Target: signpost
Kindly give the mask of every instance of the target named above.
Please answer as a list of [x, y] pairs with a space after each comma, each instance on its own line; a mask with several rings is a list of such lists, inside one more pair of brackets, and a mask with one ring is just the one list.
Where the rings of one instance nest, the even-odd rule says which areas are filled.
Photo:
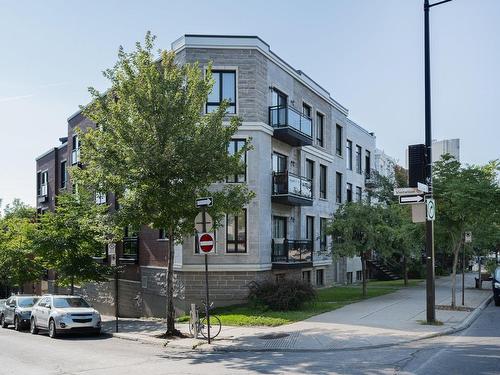
[[399, 196], [399, 203], [402, 204], [415, 204], [424, 203], [424, 201], [425, 199], [423, 194], [416, 194], [412, 195], [405, 195]]
[[[211, 232], [213, 228], [213, 221], [211, 217], [208, 213], [204, 212], [201, 212], [196, 216], [195, 221], [195, 228], [198, 233], [209, 232]], [[205, 231], [203, 226], [203, 225], [205, 225]]]
[[394, 188], [394, 192], [393, 190], [394, 195], [398, 196], [415, 194], [423, 193], [416, 188], [410, 187], [405, 187], [403, 188]]
[[[198, 244], [200, 251], [204, 253], [205, 261], [205, 276], [206, 292], [205, 311], [207, 323], [207, 334], [208, 344], [211, 344], [210, 329], [210, 312], [208, 273], [208, 254], [213, 253], [215, 248], [214, 243], [214, 238], [213, 234], [207, 232], [207, 222], [210, 218], [210, 231], [212, 227], [212, 220], [206, 212], [206, 207], [212, 207], [213, 203], [213, 197], [196, 198], [196, 207], [201, 209], [201, 232], [198, 238]], [[196, 226], [200, 220], [197, 215], [195, 226]]]
[[[464, 297], [465, 291], [464, 293], [465, 285], [465, 258], [466, 260], [465, 251], [465, 245], [463, 250], [462, 265], [462, 305], [465, 305]], [[472, 232], [468, 231], [464, 233], [464, 243], [471, 243], [472, 241]], [[481, 275], [478, 276], [481, 277]]]
[[417, 184], [417, 189], [422, 192], [425, 193], [429, 193], [429, 189], [427, 185], [419, 182]]

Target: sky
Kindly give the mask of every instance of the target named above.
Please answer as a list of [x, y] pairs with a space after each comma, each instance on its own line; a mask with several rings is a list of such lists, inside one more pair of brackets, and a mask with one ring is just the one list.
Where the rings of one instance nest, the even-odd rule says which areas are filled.
[[[35, 205], [35, 158], [59, 143], [58, 138], [66, 135], [67, 118], [89, 101], [88, 86], [103, 90], [109, 86], [101, 72], [116, 63], [118, 46], [123, 45], [128, 51], [150, 30], [157, 36], [157, 48], [169, 49], [172, 41], [187, 33], [212, 34], [257, 35], [268, 43], [273, 51], [297, 69], [301, 69], [330, 92], [333, 98], [349, 109], [349, 118], [376, 134], [378, 147], [404, 164], [405, 150], [408, 144], [424, 143], [423, 0], [368, 0], [282, 1], [266, 0], [116, 1], [106, 0], [66, 1], [18, 1], [0, 0], [0, 171], [0, 197], [5, 204], [17, 197], [31, 205]], [[497, 111], [500, 107], [500, 0], [455, 0], [431, 9], [432, 134], [434, 139], [460, 138], [462, 163], [481, 164], [500, 157], [500, 129]]]

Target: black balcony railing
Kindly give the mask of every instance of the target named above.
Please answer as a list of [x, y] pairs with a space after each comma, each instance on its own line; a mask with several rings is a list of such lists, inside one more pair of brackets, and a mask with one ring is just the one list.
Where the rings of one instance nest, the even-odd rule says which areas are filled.
[[280, 173], [274, 172], [273, 175], [273, 196], [282, 195], [291, 195], [295, 196], [309, 200], [313, 200], [313, 187], [312, 180], [308, 178], [299, 176], [289, 172], [284, 172]]
[[307, 263], [312, 263], [313, 259], [313, 242], [309, 240], [292, 240], [284, 239], [282, 240], [272, 239], [272, 263], [284, 263], [300, 265]]
[[282, 136], [286, 138], [285, 141], [292, 143], [296, 143], [296, 145], [307, 145], [312, 144], [312, 119], [301, 113], [297, 110], [288, 106], [273, 106], [269, 108], [269, 122], [272, 127], [278, 130], [285, 130], [290, 129], [296, 134], [283, 134]]

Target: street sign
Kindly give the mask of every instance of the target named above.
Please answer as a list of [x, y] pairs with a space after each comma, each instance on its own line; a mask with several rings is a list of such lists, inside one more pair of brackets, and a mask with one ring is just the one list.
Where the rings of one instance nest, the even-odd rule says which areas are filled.
[[202, 197], [204, 198], [200, 198], [196, 199], [196, 207], [199, 208], [208, 207], [212, 207], [213, 203], [213, 197]]
[[412, 214], [412, 222], [415, 223], [421, 223], [426, 221], [426, 209], [425, 205], [419, 204], [413, 204], [412, 206], [411, 204]]
[[404, 195], [399, 197], [399, 203], [402, 204], [417, 204], [424, 203], [424, 199], [425, 199], [423, 194], [415, 194], [411, 195]]
[[405, 187], [403, 188], [394, 188], [393, 194], [397, 196], [406, 195], [417, 194], [421, 192], [416, 188], [412, 187]]
[[116, 244], [114, 243], [109, 243], [108, 246], [108, 255], [112, 255], [116, 254]]
[[434, 221], [435, 219], [435, 200], [431, 198], [428, 198], [426, 201], [426, 208], [427, 220], [430, 221]]
[[199, 237], [199, 245], [201, 252], [206, 253], [204, 254], [212, 253], [214, 250], [214, 238], [213, 234], [209, 233], [201, 233]]
[[428, 185], [418, 182], [417, 185], [417, 189], [421, 192], [425, 193], [429, 193], [429, 190]]
[[464, 242], [467, 243], [471, 243], [472, 241], [472, 232], [468, 231], [469, 232], [465, 232], [464, 238]]
[[[207, 232], [211, 232], [213, 228], [213, 221], [211, 217], [208, 213], [199, 212], [195, 219], [195, 228], [197, 232], [201, 233], [205, 231]], [[205, 216], [205, 223], [206, 227], [204, 229], [203, 226], [203, 213]]]

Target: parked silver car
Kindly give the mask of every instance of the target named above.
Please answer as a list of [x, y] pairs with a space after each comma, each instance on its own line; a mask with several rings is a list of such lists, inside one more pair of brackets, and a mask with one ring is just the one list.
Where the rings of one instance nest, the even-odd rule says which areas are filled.
[[18, 331], [29, 326], [32, 309], [39, 297], [35, 296], [21, 295], [15, 295], [7, 299], [5, 303], [5, 307], [2, 309], [0, 317], [0, 326], [3, 328], [7, 328], [10, 324], [14, 325], [15, 330]]
[[48, 330], [50, 338], [55, 338], [58, 334], [68, 332], [83, 332], [92, 333], [98, 335], [101, 333], [101, 317], [99, 312], [93, 308], [80, 296], [62, 295], [43, 295], [33, 309], [30, 324], [30, 333], [37, 334], [40, 329]]

